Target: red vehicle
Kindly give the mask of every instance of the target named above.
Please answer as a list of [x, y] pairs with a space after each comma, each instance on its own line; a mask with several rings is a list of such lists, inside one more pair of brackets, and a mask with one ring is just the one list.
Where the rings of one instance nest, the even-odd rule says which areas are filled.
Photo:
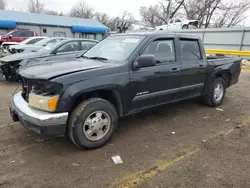
[[0, 35], [0, 43], [7, 42], [20, 42], [30, 37], [38, 36], [37, 32], [36, 31], [26, 30], [14, 30], [4, 35]]

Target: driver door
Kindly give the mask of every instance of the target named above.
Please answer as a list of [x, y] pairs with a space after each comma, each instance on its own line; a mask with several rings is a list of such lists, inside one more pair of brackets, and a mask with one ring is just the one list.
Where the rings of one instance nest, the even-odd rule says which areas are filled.
[[176, 40], [173, 36], [173, 38], [165, 37], [167, 38], [156, 38], [151, 41], [144, 50], [141, 55], [154, 55], [157, 61], [156, 66], [151, 67], [147, 67], [132, 71], [130, 75], [131, 76], [130, 81], [131, 100], [132, 102], [131, 108], [130, 108], [132, 112], [145, 108], [162, 104], [168, 103], [178, 99], [177, 93], [180, 92], [181, 82], [181, 66], [179, 56], [180, 55], [176, 54], [175, 47]]

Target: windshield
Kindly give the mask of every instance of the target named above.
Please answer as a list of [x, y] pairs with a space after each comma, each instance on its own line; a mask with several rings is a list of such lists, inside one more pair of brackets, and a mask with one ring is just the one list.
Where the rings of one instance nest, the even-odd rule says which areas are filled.
[[29, 38], [19, 43], [20, 45], [29, 44], [35, 44], [44, 39], [45, 38], [40, 38], [36, 37], [38, 38]]
[[24, 40], [18, 44], [21, 44], [19, 45], [25, 44], [31, 40], [33, 39], [31, 38], [27, 38], [29, 39]]
[[83, 56], [89, 58], [98, 57], [109, 60], [121, 62], [127, 59], [135, 49], [141, 42], [145, 37], [143, 36], [113, 36], [105, 39], [93, 47], [88, 51]]
[[45, 45], [50, 41], [53, 39], [47, 38], [45, 39], [44, 39], [36, 43], [36, 45], [40, 46], [44, 46]]

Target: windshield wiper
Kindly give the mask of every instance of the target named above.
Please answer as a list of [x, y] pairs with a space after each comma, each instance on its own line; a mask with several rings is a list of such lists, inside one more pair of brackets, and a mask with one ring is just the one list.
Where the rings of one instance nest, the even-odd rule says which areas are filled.
[[89, 57], [82, 55], [83, 56], [78, 56], [86, 59], [89, 59]]
[[95, 56], [97, 57], [89, 57], [89, 59], [100, 60], [101, 61], [105, 61], [109, 59], [102, 57]]

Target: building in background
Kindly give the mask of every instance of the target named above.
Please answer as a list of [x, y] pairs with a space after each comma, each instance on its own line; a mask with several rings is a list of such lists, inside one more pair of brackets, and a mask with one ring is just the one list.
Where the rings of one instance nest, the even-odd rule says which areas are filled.
[[80, 38], [84, 38], [100, 40], [107, 36], [108, 28], [101, 23], [95, 20], [91, 19], [84, 19], [65, 16], [57, 16], [42, 14], [36, 14], [25, 12], [14, 11], [0, 10], [0, 35], [8, 32], [14, 29], [23, 30], [32, 30], [37, 32], [41, 36], [59, 37]]

